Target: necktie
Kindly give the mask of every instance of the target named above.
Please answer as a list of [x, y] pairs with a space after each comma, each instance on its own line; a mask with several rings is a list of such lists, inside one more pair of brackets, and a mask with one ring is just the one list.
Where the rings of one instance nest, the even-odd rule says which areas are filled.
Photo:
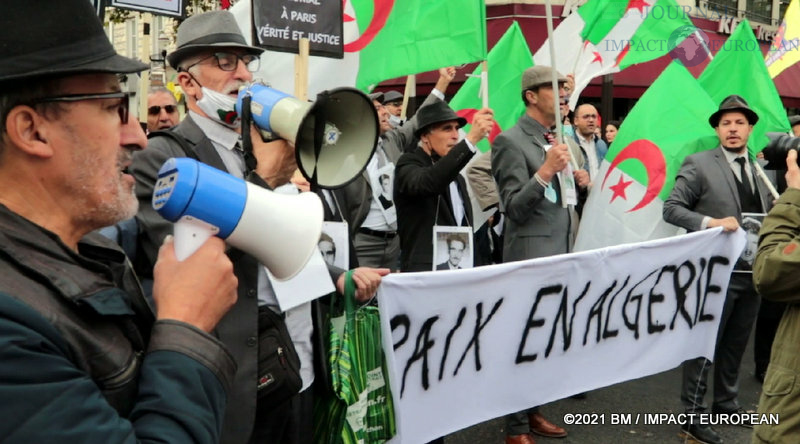
[[750, 184], [750, 180], [747, 174], [745, 169], [745, 165], [746, 159], [743, 157], [739, 157], [734, 160], [739, 163], [740, 169], [740, 176], [744, 191], [748, 196], [753, 196], [752, 188]]

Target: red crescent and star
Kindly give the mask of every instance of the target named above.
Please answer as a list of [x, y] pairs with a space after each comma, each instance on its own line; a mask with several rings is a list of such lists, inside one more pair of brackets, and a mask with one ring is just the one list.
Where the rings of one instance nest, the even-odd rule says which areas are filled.
[[[374, 0], [374, 8], [372, 18], [369, 24], [365, 30], [355, 41], [349, 42], [344, 44], [344, 52], [358, 52], [368, 45], [375, 37], [384, 26], [389, 16], [394, 5], [395, 0]], [[343, 18], [343, 22], [347, 23], [355, 20], [355, 18], [345, 14]], [[347, 0], [342, 0], [343, 9], [346, 4]]]
[[[473, 117], [477, 113], [478, 109], [472, 109], [468, 108], [466, 109], [457, 110], [456, 113], [459, 117], [466, 119], [469, 124], [472, 124]], [[502, 132], [502, 130], [495, 120], [492, 126], [492, 128], [489, 133], [488, 139], [491, 144], [494, 140], [494, 138]]]
[[[641, 139], [631, 143], [616, 156], [609, 167], [602, 182], [601, 189], [605, 188], [606, 182], [617, 166], [625, 160], [632, 159], [638, 160], [645, 168], [648, 178], [646, 191], [640, 202], [626, 212], [634, 212], [646, 206], [658, 196], [666, 181], [666, 163], [663, 154], [657, 145], [648, 140]], [[621, 172], [617, 183], [608, 187], [612, 192], [610, 203], [618, 197], [627, 200], [626, 191], [627, 187], [632, 184], [633, 180], [625, 181]]]

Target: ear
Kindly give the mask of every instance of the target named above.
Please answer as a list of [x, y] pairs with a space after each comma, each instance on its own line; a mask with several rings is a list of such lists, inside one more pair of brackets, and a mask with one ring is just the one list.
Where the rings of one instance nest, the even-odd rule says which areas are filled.
[[191, 74], [186, 71], [182, 71], [177, 74], [177, 80], [182, 89], [187, 96], [194, 97], [201, 94], [200, 90], [201, 88], [198, 83]]
[[529, 103], [534, 104], [538, 103], [538, 93], [532, 90], [527, 90], [526, 92], [526, 96]]
[[12, 109], [9, 113], [6, 119], [5, 126], [7, 136], [11, 143], [17, 147], [22, 151], [30, 155], [45, 158], [53, 157], [54, 152], [53, 147], [49, 141], [53, 133], [55, 122], [44, 118], [43, 116], [31, 107], [26, 105], [21, 105]]

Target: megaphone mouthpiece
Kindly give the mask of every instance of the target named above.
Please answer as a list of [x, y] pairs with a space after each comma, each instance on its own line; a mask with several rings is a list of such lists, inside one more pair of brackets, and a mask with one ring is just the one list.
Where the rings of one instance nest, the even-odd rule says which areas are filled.
[[322, 227], [323, 211], [319, 197], [313, 193], [290, 195], [279, 194], [250, 183], [190, 158], [170, 158], [160, 169], [153, 195], [153, 207], [165, 219], [176, 224], [175, 233], [176, 256], [181, 260], [193, 253], [209, 236], [216, 235], [224, 239], [232, 246], [248, 253], [269, 269], [276, 278], [283, 280], [291, 278], [301, 270], [316, 249]]

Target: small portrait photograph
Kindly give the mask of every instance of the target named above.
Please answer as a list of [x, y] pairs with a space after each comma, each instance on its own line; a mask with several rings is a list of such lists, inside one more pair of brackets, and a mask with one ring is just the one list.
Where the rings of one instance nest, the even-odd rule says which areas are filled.
[[473, 249], [471, 231], [471, 227], [434, 226], [434, 231], [435, 241], [433, 255], [433, 271], [473, 268]]
[[373, 196], [379, 203], [388, 224], [392, 224], [396, 222], [396, 209], [394, 205], [393, 198], [394, 164], [388, 164], [378, 170], [376, 175], [371, 178], [371, 187], [373, 191]]
[[324, 260], [329, 265], [333, 265], [345, 269], [349, 269], [349, 247], [347, 239], [348, 234], [347, 229], [347, 224], [340, 222], [323, 222], [322, 231], [318, 243], [318, 247]]
[[752, 273], [752, 268], [758, 246], [759, 234], [765, 214], [755, 213], [743, 213], [742, 216], [741, 228], [745, 231], [746, 237], [746, 242], [742, 252], [734, 267], [734, 272], [745, 273]]

